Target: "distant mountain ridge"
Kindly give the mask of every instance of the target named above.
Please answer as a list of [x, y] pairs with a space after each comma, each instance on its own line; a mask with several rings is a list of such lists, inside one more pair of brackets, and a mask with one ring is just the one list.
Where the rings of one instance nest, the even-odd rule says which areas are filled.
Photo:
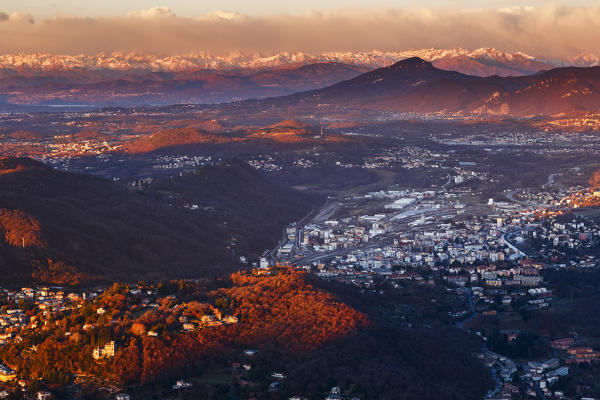
[[[466, 67], [466, 62], [470, 61], [480, 66], [487, 65], [505, 73], [510, 71], [532, 73], [544, 68], [537, 68], [543, 65], [547, 67], [576, 66], [587, 67], [600, 65], [600, 57], [593, 54], [581, 54], [569, 57], [560, 58], [534, 57], [520, 52], [510, 53], [491, 48], [484, 48], [469, 50], [460, 48], [448, 49], [431, 49], [387, 51], [328, 52], [317, 54], [282, 52], [267, 56], [257, 54], [245, 55], [240, 52], [222, 56], [217, 56], [202, 52], [193, 54], [172, 56], [162, 56], [149, 54], [119, 53], [108, 54], [102, 53], [95, 56], [83, 55], [29, 54], [0, 55], [0, 70], [5, 74], [27, 75], [72, 70], [125, 72], [140, 71], [165, 72], [184, 71], [198, 69], [221, 70], [244, 69], [269, 69], [283, 66], [300, 65], [319, 63], [338, 63], [363, 66], [371, 69], [390, 65], [407, 58], [416, 57], [429, 61], [440, 67], [454, 64], [449, 60], [459, 60], [455, 65]], [[482, 71], [486, 76], [494, 69]], [[473, 74], [473, 71], [458, 71]]]
[[370, 70], [389, 66], [406, 59], [417, 57], [431, 63], [441, 70], [454, 71], [473, 76], [525, 76], [565, 65], [590, 66], [600, 64], [600, 58], [590, 54], [582, 55], [569, 59], [544, 61], [522, 53], [507, 53], [491, 48], [482, 48], [473, 51], [458, 49], [424, 49], [393, 52], [331, 52], [320, 54], [290, 53], [284, 52], [269, 56], [234, 54], [226, 56], [213, 56], [205, 53], [177, 56], [158, 56], [147, 54], [100, 54], [96, 56], [74, 56], [45, 54], [25, 55], [0, 55], [0, 105], [62, 105], [113, 106], [191, 104], [212, 104], [280, 96], [329, 86], [354, 77]]
[[284, 110], [291, 115], [304, 112], [314, 112], [327, 113], [344, 108], [348, 110], [383, 111], [405, 113], [459, 115], [499, 115], [516, 117], [600, 112], [600, 67], [580, 68], [576, 67], [558, 68], [533, 75], [517, 77], [477, 77], [437, 68], [431, 63], [416, 57], [401, 61], [391, 66], [375, 70], [325, 88], [278, 98], [267, 99], [256, 103], [249, 101], [247, 107], [256, 110]]
[[305, 65], [283, 66], [266, 70], [220, 70], [197, 69], [182, 71], [166, 71], [158, 72], [141, 70], [129, 71], [66, 69], [18, 72], [0, 73], [0, 102], [12, 104], [76, 104], [122, 106], [146, 104], [211, 103], [227, 102], [251, 98], [260, 98], [278, 96], [323, 87], [358, 75], [368, 70], [368, 68], [337, 63], [317, 63]]
[[[545, 74], [555, 77], [549, 82], [559, 84], [555, 75], [565, 71], [522, 53], [505, 53], [489, 47], [472, 51], [457, 49], [447, 50], [429, 49], [400, 52], [328, 53], [316, 57], [298, 53], [281, 53], [272, 57], [234, 55], [219, 59], [204, 54], [189, 56], [159, 58], [147, 55], [79, 56], [0, 56], [0, 105], [61, 105], [116, 106], [231, 103], [249, 99], [268, 99], [300, 93], [300, 97], [319, 93], [320, 103], [341, 101], [340, 105], [358, 105], [362, 99], [369, 98], [370, 108], [406, 112], [478, 113], [508, 115], [528, 115], [580, 111], [597, 111], [593, 102], [588, 102], [598, 86], [587, 79], [588, 87], [581, 87], [582, 92], [570, 92], [563, 83], [562, 100], [550, 97], [533, 100], [539, 107], [532, 105], [533, 96], [542, 91], [530, 89], [524, 94], [516, 94]], [[390, 73], [384, 83], [373, 82], [382, 71], [395, 71], [416, 61], [426, 62], [410, 76], [410, 68], [395, 74], [390, 87]], [[592, 55], [583, 55], [571, 61], [592, 70], [599, 60]], [[352, 101], [343, 98], [343, 91], [354, 92]], [[577, 75], [583, 74], [581, 67], [568, 67]], [[201, 65], [214, 69], [178, 69]], [[353, 86], [360, 85], [362, 92], [348, 86], [349, 80]], [[564, 64], [566, 60], [554, 60], [553, 63]], [[589, 96], [584, 99], [576, 100], [581, 96]]]

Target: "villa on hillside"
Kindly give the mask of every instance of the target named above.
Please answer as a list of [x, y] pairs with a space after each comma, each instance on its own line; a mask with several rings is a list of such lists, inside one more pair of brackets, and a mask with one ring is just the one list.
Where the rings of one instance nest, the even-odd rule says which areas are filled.
[[103, 347], [98, 347], [94, 349], [92, 355], [95, 360], [98, 360], [104, 358], [110, 358], [114, 356], [115, 355], [116, 347], [115, 341], [112, 341], [108, 343]]

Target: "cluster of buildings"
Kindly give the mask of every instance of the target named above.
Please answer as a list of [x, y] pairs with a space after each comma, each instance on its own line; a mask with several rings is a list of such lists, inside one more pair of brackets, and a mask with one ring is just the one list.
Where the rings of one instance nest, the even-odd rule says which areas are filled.
[[[341, 206], [346, 210], [344, 216], [327, 220], [314, 220], [303, 226], [295, 225], [288, 228], [284, 251], [277, 252], [277, 260], [301, 266], [321, 277], [368, 289], [378, 288], [377, 282], [388, 281], [393, 287], [403, 287], [402, 282], [408, 280], [424, 285], [441, 286], [460, 296], [469, 293], [472, 310], [454, 307], [447, 313], [460, 324], [478, 315], [484, 324], [498, 320], [503, 313], [550, 309], [553, 305], [554, 293], [552, 285], [544, 281], [543, 270], [569, 267], [592, 268], [600, 266], [594, 250], [600, 247], [600, 227], [594, 219], [578, 215], [566, 217], [565, 209], [576, 209], [571, 189], [528, 191], [519, 193], [517, 198], [503, 203], [490, 198], [486, 205], [464, 202], [463, 188], [423, 191], [383, 191], [345, 198]], [[544, 398], [566, 398], [563, 392], [551, 389], [559, 378], [568, 375], [570, 365], [600, 361], [600, 352], [570, 337], [549, 342], [555, 357], [539, 361], [535, 360], [517, 361], [487, 350], [481, 356], [485, 363], [492, 367], [499, 383], [490, 398], [509, 399], [522, 392], [523, 384], [512, 383], [517, 373], [527, 389], [524, 394]], [[471, 179], [468, 170], [463, 171], [448, 182], [461, 183], [461, 179]], [[520, 330], [504, 330], [509, 342], [517, 340]], [[588, 191], [587, 197], [600, 194]], [[268, 267], [268, 260], [264, 260], [262, 267]]]
[[[466, 265], [485, 264], [523, 259], [525, 255], [510, 242], [503, 219], [500, 215], [464, 217], [466, 205], [458, 201], [441, 197], [435, 192], [397, 192], [390, 191], [370, 193], [360, 199], [356, 197], [352, 201], [379, 201], [383, 212], [369, 215], [361, 215], [309, 224], [297, 228], [298, 237], [287, 241], [288, 247], [278, 253], [298, 265], [307, 261], [318, 264], [330, 274], [346, 275], [355, 271], [370, 271], [386, 275], [396, 266], [424, 267], [438, 269], [445, 269], [452, 265]], [[490, 271], [485, 279], [498, 286], [518, 283], [537, 287], [538, 278], [516, 273], [506, 278]], [[517, 219], [510, 219], [510, 223], [523, 223], [520, 215]], [[299, 243], [294, 253], [294, 242]]]
[[182, 323], [182, 327], [184, 331], [193, 331], [199, 328], [207, 327], [211, 327], [225, 325], [229, 325], [238, 323], [238, 318], [234, 316], [230, 315], [222, 315], [218, 314], [214, 314], [204, 315], [199, 318], [201, 319], [189, 320], [186, 316], [181, 316], [178, 320]]
[[432, 151], [423, 147], [415, 146], [392, 146], [385, 150], [380, 154], [363, 158], [361, 167], [367, 169], [388, 169], [396, 167], [401, 167], [407, 169], [412, 169], [421, 168], [426, 166], [436, 168], [441, 168], [446, 160], [446, 155], [441, 153]]
[[[338, 154], [327, 158], [328, 161], [333, 161], [336, 166], [341, 168], [376, 169], [394, 169], [398, 168], [413, 169], [425, 167], [438, 168], [442, 168], [446, 163], [447, 155], [442, 153], [432, 151], [423, 147], [415, 146], [391, 146], [372, 154], [367, 155], [360, 160], [354, 160], [350, 161], [343, 155]], [[317, 152], [309, 154], [293, 159], [279, 159], [277, 152], [272, 155], [259, 155], [247, 161], [254, 168], [269, 172], [273, 172], [280, 171], [286, 168], [313, 168], [322, 164], [320, 157], [322, 155]]]
[[283, 167], [275, 158], [269, 155], [261, 155], [253, 159], [247, 161], [250, 166], [258, 170], [270, 172], [282, 171]]
[[0, 382], [8, 382], [13, 380], [17, 378], [17, 376], [16, 371], [15, 371], [8, 367], [2, 364], [0, 364]]
[[0, 310], [0, 345], [4, 344], [8, 341], [16, 337], [24, 330], [37, 328], [39, 324], [46, 322], [39, 318], [43, 318], [55, 312], [68, 309], [83, 301], [84, 295], [72, 292], [67, 294], [60, 288], [53, 288], [44, 287], [40, 288], [23, 288], [16, 290], [0, 289], [0, 301], [6, 304]]
[[435, 141], [448, 145], [490, 146], [507, 146], [505, 145], [516, 146], [547, 145], [552, 143], [556, 139], [544, 132], [521, 132], [507, 131], [505, 132], [497, 132], [491, 133], [485, 132], [480, 132], [473, 134], [457, 136], [448, 134], [448, 138], [441, 138], [436, 135], [431, 135], [430, 138]]
[[[597, 135], [590, 131], [598, 131], [600, 128], [600, 115], [596, 114], [590, 114], [583, 117], [571, 118], [567, 117], [554, 119], [538, 123], [540, 127], [544, 128], [545, 132], [551, 131], [566, 132], [578, 132], [577, 138], [584, 141], [589, 140], [587, 141], [597, 140]], [[574, 136], [567, 133], [559, 135], [568, 139]], [[586, 134], [581, 131], [589, 132]]]
[[[364, 283], [364, 275], [375, 274], [389, 276], [400, 267], [427, 268], [442, 272], [450, 283], [461, 286], [483, 284], [488, 287], [502, 288], [525, 287], [535, 288], [542, 285], [543, 280], [539, 272], [543, 267], [562, 268], [568, 265], [591, 268], [599, 263], [593, 252], [580, 257], [575, 250], [582, 248], [591, 248], [600, 245], [599, 226], [592, 220], [577, 218], [566, 222], [561, 218], [562, 212], [548, 211], [543, 204], [536, 207], [521, 203], [499, 202], [492, 199], [485, 205], [471, 205], [460, 202], [456, 194], [444, 191], [380, 191], [345, 199], [344, 205], [349, 209], [367, 209], [379, 212], [362, 215], [357, 212], [341, 218], [310, 222], [303, 226], [288, 227], [287, 240], [277, 249], [278, 260], [308, 267], [317, 267], [319, 275]], [[524, 268], [518, 263], [527, 258], [544, 261]], [[551, 204], [561, 205], [551, 194], [539, 195]], [[537, 302], [544, 307], [546, 295], [538, 294]]]
[[[499, 386], [487, 397], [497, 399], [512, 399], [515, 394], [523, 393], [521, 389], [515, 384], [517, 375], [520, 382], [524, 383], [525, 388], [524, 395], [535, 397], [558, 399], [566, 399], [565, 394], [561, 391], [552, 389], [554, 384], [562, 377], [570, 374], [569, 364], [587, 364], [600, 361], [600, 352], [596, 351], [589, 347], [578, 345], [576, 336], [551, 340], [549, 346], [554, 351], [555, 357], [538, 361], [529, 360], [521, 361], [516, 361], [488, 350], [478, 355], [486, 366], [492, 369], [499, 380]], [[507, 335], [510, 342], [516, 340], [516, 336]]]
[[222, 160], [219, 158], [214, 158], [211, 156], [200, 156], [178, 155], [173, 156], [171, 155], [162, 155], [155, 158], [153, 168], [158, 169], [172, 170], [175, 169], [192, 169], [199, 166], [210, 165], [214, 165]]
[[[447, 138], [443, 135], [433, 134], [429, 137], [434, 141], [448, 145], [489, 146], [517, 146], [521, 147], [528, 146], [533, 146], [544, 149], [549, 145], [557, 142], [574, 144], [583, 142], [598, 144], [598, 135], [581, 133], [574, 135], [568, 133], [563, 130], [555, 132], [548, 132], [552, 129], [564, 127], [576, 127], [577, 125], [573, 124], [573, 120], [563, 119], [564, 120], [545, 121], [539, 125], [542, 127], [551, 129], [541, 129], [537, 131], [517, 132], [519, 131], [491, 132], [479, 132], [474, 134], [460, 135], [446, 134]], [[590, 123], [597, 123], [597, 119], [582, 119], [578, 121], [586, 124], [580, 126], [590, 126]]]
[[568, 355], [565, 361], [568, 364], [578, 364], [589, 363], [593, 362], [600, 361], [600, 351], [597, 351], [590, 347], [584, 346], [574, 346], [567, 349], [567, 353]]
[[529, 233], [530, 239], [534, 243], [534, 248], [538, 255], [544, 259], [554, 267], [563, 268], [567, 266], [573, 266], [583, 268], [592, 268], [598, 265], [599, 261], [598, 257], [592, 250], [580, 255], [578, 249], [589, 249], [591, 250], [600, 246], [600, 226], [592, 220], [574, 219], [567, 222], [560, 218], [560, 214], [556, 215], [548, 215], [545, 222], [539, 226], [536, 230]]

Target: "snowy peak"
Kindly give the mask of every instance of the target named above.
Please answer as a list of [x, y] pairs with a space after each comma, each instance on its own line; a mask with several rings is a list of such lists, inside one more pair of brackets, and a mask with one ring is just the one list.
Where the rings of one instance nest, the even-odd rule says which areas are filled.
[[[439, 64], [446, 68], [453, 67], [459, 72], [468, 73], [473, 72], [477, 75], [506, 74], [510, 72], [519, 74], [538, 72], [534, 68], [569, 65], [586, 66], [597, 65], [599, 61], [598, 57], [590, 54], [577, 56], [570, 59], [548, 61], [538, 60], [531, 56], [521, 53], [507, 53], [491, 48], [482, 48], [471, 51], [460, 48], [453, 49], [417, 49], [388, 52], [375, 50], [366, 52], [329, 52], [318, 54], [310, 54], [298, 52], [282, 52], [270, 55], [234, 53], [220, 56], [211, 55], [203, 52], [174, 56], [164, 56], [148, 54], [126, 53], [99, 54], [94, 56], [81, 55], [28, 54], [0, 55], [0, 70], [32, 74], [58, 71], [81, 70], [98, 71], [140, 71], [167, 72], [201, 69], [227, 70], [236, 69], [264, 69], [292, 65], [300, 65], [318, 62], [330, 62], [357, 65], [373, 68], [385, 67], [407, 58], [418, 57], [435, 65]], [[486, 69], [482, 65], [495, 65], [492, 69]], [[507, 70], [503, 71], [505, 64]]]
[[[417, 49], [394, 52], [374, 51], [362, 52], [330, 52], [319, 54], [288, 52], [267, 55], [236, 52], [217, 57], [203, 52], [185, 55], [168, 56], [134, 53], [99, 54], [95, 56], [36, 54], [0, 55], [0, 100], [11, 104], [110, 104], [125, 105], [191, 103], [219, 103], [251, 98], [273, 97], [322, 88], [348, 80], [368, 71], [372, 71], [353, 83], [376, 91], [393, 83], [394, 88], [399, 91], [423, 85], [444, 73], [474, 77], [502, 76], [532, 76], [560, 65], [586, 67], [600, 64], [600, 59], [592, 54], [582, 54], [568, 59], [544, 60], [522, 53], [506, 53], [490, 47], [472, 50], [456, 48], [452, 49]], [[463, 90], [460, 79], [456, 85], [444, 89], [449, 93]]]

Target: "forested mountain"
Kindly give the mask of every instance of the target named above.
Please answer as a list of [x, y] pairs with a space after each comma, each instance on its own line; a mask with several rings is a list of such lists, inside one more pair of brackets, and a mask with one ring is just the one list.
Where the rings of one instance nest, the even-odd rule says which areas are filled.
[[[191, 194], [180, 192], [182, 200], [195, 196], [211, 203], [194, 210], [186, 209], [182, 203], [172, 204], [158, 192], [170, 190], [176, 192], [182, 187], [176, 182], [158, 184], [149, 191], [133, 191], [124, 186], [90, 176], [59, 171], [30, 159], [9, 158], [0, 160], [0, 269], [6, 281], [76, 284], [100, 280], [193, 277], [221, 274], [239, 266], [236, 251], [256, 255], [276, 243], [288, 218], [305, 215], [312, 200], [301, 196], [296, 198], [293, 191], [271, 183], [248, 167], [244, 170], [239, 164], [214, 167], [197, 176], [181, 179]], [[254, 225], [259, 216], [264, 215], [269, 231]], [[242, 212], [249, 206], [255, 207], [253, 213]]]

